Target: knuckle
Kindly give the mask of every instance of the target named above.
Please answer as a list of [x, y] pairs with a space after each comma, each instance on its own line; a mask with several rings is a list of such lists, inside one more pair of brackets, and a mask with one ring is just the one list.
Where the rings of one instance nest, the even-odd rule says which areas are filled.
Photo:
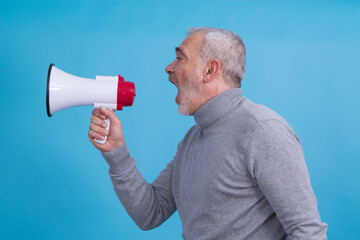
[[93, 110], [92, 115], [95, 116], [99, 116], [99, 114], [100, 114], [98, 109], [94, 109], [96, 110]]
[[93, 132], [92, 136], [94, 137], [92, 138], [97, 138], [97, 135], [99, 135], [95, 132]]
[[94, 115], [91, 119], [91, 122], [95, 124], [98, 124], [99, 122], [99, 118], [95, 116]]

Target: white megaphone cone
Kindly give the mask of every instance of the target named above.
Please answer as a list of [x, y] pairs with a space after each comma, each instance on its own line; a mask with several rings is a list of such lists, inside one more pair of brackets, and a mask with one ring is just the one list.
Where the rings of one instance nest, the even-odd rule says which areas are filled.
[[[78, 106], [94, 105], [95, 109], [101, 106], [114, 110], [122, 110], [122, 106], [132, 106], [136, 94], [135, 91], [135, 85], [131, 82], [125, 82], [123, 77], [119, 75], [115, 76], [96, 76], [96, 79], [89, 79], [75, 76], [67, 73], [55, 67], [55, 64], [50, 64], [48, 72], [47, 83], [46, 104], [47, 114], [50, 118], [54, 113], [63, 109]], [[102, 141], [95, 139], [98, 143], [104, 144], [106, 142], [106, 138]], [[107, 118], [106, 120], [107, 124], [107, 130], [109, 130], [110, 122]]]

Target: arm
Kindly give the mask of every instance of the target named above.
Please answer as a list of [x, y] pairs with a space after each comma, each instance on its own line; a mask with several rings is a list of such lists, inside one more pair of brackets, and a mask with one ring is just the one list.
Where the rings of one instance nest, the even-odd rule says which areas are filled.
[[[94, 110], [90, 125], [89, 138], [96, 148], [102, 151], [102, 155], [110, 166], [109, 174], [116, 193], [119, 199], [130, 216], [139, 227], [143, 230], [148, 230], [156, 227], [160, 225], [172, 215], [176, 210], [175, 202], [172, 193], [172, 183], [173, 161], [169, 163], [152, 184], [147, 183], [138, 170], [134, 159], [132, 158], [124, 140], [120, 121], [112, 111], [103, 108]], [[111, 120], [110, 133], [107, 142], [103, 145], [99, 144], [94, 141], [95, 138], [100, 139], [107, 134], [104, 130], [103, 121], [107, 117]]]
[[312, 189], [309, 176], [300, 142], [290, 127], [285, 123], [275, 120], [269, 120], [264, 122], [259, 123], [249, 138], [248, 144], [249, 154], [249, 169], [251, 174], [274, 210], [285, 230], [289, 239], [326, 239], [327, 224], [321, 222], [317, 207], [317, 201]]

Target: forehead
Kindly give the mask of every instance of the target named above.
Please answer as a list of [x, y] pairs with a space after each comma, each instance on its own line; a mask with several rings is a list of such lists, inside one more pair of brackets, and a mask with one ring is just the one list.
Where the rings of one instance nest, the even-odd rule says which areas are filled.
[[204, 34], [200, 32], [196, 33], [194, 33], [188, 36], [181, 44], [177, 49], [181, 50], [183, 52], [188, 55], [197, 54], [200, 49], [201, 45], [203, 40]]

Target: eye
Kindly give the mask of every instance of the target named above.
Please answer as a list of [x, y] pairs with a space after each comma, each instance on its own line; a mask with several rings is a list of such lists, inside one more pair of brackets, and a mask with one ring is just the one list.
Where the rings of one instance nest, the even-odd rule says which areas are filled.
[[175, 58], [180, 61], [182, 58], [180, 57]]

